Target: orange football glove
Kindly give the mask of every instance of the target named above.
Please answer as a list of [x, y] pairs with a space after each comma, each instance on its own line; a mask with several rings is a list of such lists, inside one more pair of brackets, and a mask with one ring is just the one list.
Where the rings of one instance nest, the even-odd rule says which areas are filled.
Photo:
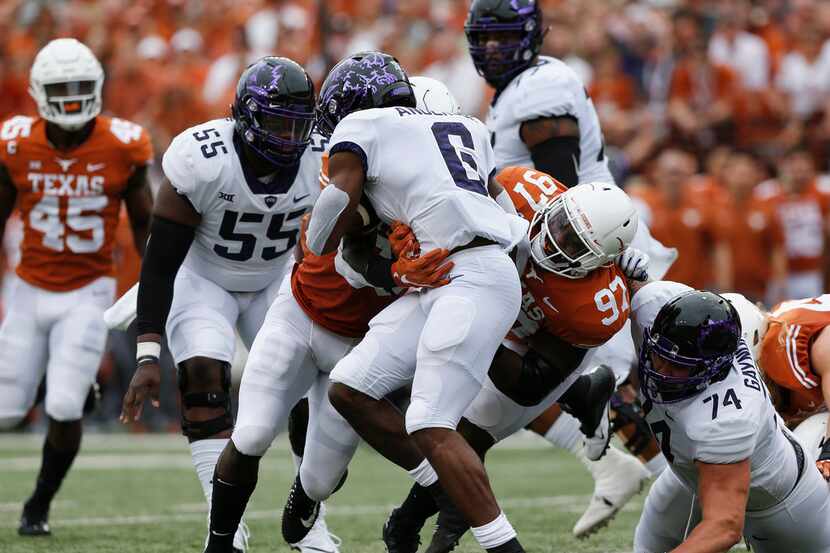
[[395, 258], [400, 258], [402, 253], [407, 246], [410, 240], [414, 240], [416, 245], [416, 256], [420, 254], [420, 246], [410, 227], [399, 221], [393, 221], [387, 236], [390, 244], [392, 253]]
[[445, 259], [449, 256], [449, 251], [445, 249], [435, 249], [422, 256], [417, 256], [415, 252], [420, 249], [417, 241], [413, 238], [408, 241], [402, 250], [401, 255], [392, 265], [391, 269], [393, 278], [398, 286], [412, 288], [434, 288], [449, 284], [448, 273], [454, 268], [454, 263], [450, 261], [445, 263]]

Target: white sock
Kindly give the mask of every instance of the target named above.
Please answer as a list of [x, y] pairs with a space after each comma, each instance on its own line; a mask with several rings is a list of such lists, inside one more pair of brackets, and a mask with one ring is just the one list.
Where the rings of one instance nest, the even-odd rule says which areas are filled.
[[192, 459], [197, 475], [202, 486], [203, 491], [209, 508], [210, 507], [212, 492], [212, 480], [214, 472], [218, 459], [230, 439], [225, 438], [218, 439], [210, 439], [194, 441], [190, 444]]
[[428, 487], [438, 481], [438, 475], [425, 458], [416, 468], [409, 471], [408, 472], [415, 482], [424, 487]]
[[472, 533], [482, 548], [489, 549], [497, 547], [509, 541], [517, 536], [514, 529], [503, 512], [499, 512], [501, 513], [491, 522], [479, 527], [475, 527], [471, 528]]
[[657, 455], [645, 464], [646, 469], [648, 470], [652, 478], [656, 477], [666, 469], [668, 465], [666, 460], [662, 453], [658, 453]]
[[580, 424], [578, 420], [563, 411], [545, 435], [544, 438], [554, 445], [570, 451], [574, 453], [578, 453], [582, 451], [584, 437], [580, 430]]

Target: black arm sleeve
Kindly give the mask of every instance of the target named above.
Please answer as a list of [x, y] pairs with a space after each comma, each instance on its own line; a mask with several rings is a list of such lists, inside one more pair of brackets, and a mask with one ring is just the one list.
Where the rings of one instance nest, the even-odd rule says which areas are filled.
[[365, 277], [368, 282], [377, 288], [391, 289], [397, 286], [392, 277], [391, 268], [393, 261], [377, 254], [374, 245], [376, 240], [374, 232], [367, 235], [352, 236], [347, 234], [343, 238], [343, 259], [357, 272]]
[[137, 303], [137, 329], [139, 335], [148, 333], [163, 334], [173, 297], [174, 283], [176, 275], [194, 239], [195, 228], [158, 217], [153, 217], [150, 230], [150, 235], [142, 263]]
[[578, 173], [580, 157], [580, 141], [578, 136], [555, 136], [530, 148], [531, 156], [536, 170], [548, 173], [556, 179], [569, 187], [579, 184]]

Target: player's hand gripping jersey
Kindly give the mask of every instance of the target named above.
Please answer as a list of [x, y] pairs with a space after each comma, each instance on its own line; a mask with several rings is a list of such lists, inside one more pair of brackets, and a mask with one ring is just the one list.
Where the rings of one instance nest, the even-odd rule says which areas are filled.
[[[578, 279], [570, 279], [544, 270], [529, 260], [522, 272], [522, 306], [519, 316], [508, 337], [510, 341], [522, 343], [541, 328], [575, 346], [594, 347], [605, 342], [624, 326], [629, 314], [629, 294], [624, 276], [619, 268], [613, 264], [597, 268], [586, 276]], [[568, 189], [547, 174], [522, 167], [506, 167], [495, 177], [509, 194], [519, 214], [529, 221], [544, 204]]]
[[773, 309], [769, 318], [769, 325], [761, 346], [760, 365], [766, 376], [780, 386], [792, 392], [784, 399], [778, 410], [785, 416], [794, 416], [813, 412], [822, 406], [824, 402], [821, 387], [821, 379], [812, 369], [810, 362], [810, 347], [818, 333], [830, 324], [830, 295], [826, 294], [815, 298], [789, 301], [779, 304]]
[[103, 276], [114, 276], [113, 249], [121, 202], [129, 178], [136, 167], [151, 163], [153, 155], [149, 136], [139, 125], [121, 119], [98, 116], [90, 137], [76, 148], [66, 152], [55, 150], [46, 137], [46, 122], [39, 118], [16, 116], [4, 122], [0, 131], [0, 163], [6, 167], [18, 193], [17, 200], [24, 226], [21, 257], [17, 273], [24, 281], [46, 290], [62, 292], [77, 289]]
[[210, 121], [186, 130], [174, 139], [163, 158], [163, 169], [172, 186], [187, 198], [202, 218], [191, 246], [183, 265], [229, 291], [240, 292], [259, 291], [281, 277], [297, 243], [302, 216], [311, 209], [319, 193], [319, 177], [322, 147], [313, 142], [304, 152], [296, 174], [284, 171], [277, 172], [270, 183], [263, 183], [247, 170], [234, 150], [241, 151], [234, 143], [234, 122], [228, 119]]

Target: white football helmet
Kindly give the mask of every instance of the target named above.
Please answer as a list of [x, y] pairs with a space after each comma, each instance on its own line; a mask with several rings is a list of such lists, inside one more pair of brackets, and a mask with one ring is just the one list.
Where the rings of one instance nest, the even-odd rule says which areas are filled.
[[749, 347], [756, 361], [759, 359], [760, 351], [763, 339], [768, 327], [768, 315], [744, 296], [738, 293], [725, 293], [721, 295], [725, 298], [734, 306], [738, 313], [740, 318], [742, 330], [742, 336]]
[[811, 416], [799, 424], [794, 431], [795, 436], [800, 439], [803, 444], [807, 446], [805, 453], [810, 461], [817, 460], [825, 440], [826, 430], [828, 422], [828, 413], [822, 412]]
[[531, 244], [531, 253], [535, 262], [545, 269], [561, 276], [574, 279], [583, 277], [596, 268], [612, 263], [615, 257], [629, 246], [635, 235], [638, 224], [638, 213], [628, 195], [615, 184], [591, 183], [576, 185], [547, 203], [533, 216], [528, 234]]
[[104, 74], [101, 64], [89, 48], [74, 38], [59, 38], [51, 41], [41, 49], [35, 58], [30, 74], [30, 94], [36, 102], [40, 116], [44, 119], [68, 130], [77, 130], [98, 115], [101, 111]]
[[422, 76], [410, 77], [410, 83], [415, 94], [416, 98], [416, 108], [421, 110], [438, 113], [461, 114], [461, 107], [453, 95], [445, 84], [433, 78]]

